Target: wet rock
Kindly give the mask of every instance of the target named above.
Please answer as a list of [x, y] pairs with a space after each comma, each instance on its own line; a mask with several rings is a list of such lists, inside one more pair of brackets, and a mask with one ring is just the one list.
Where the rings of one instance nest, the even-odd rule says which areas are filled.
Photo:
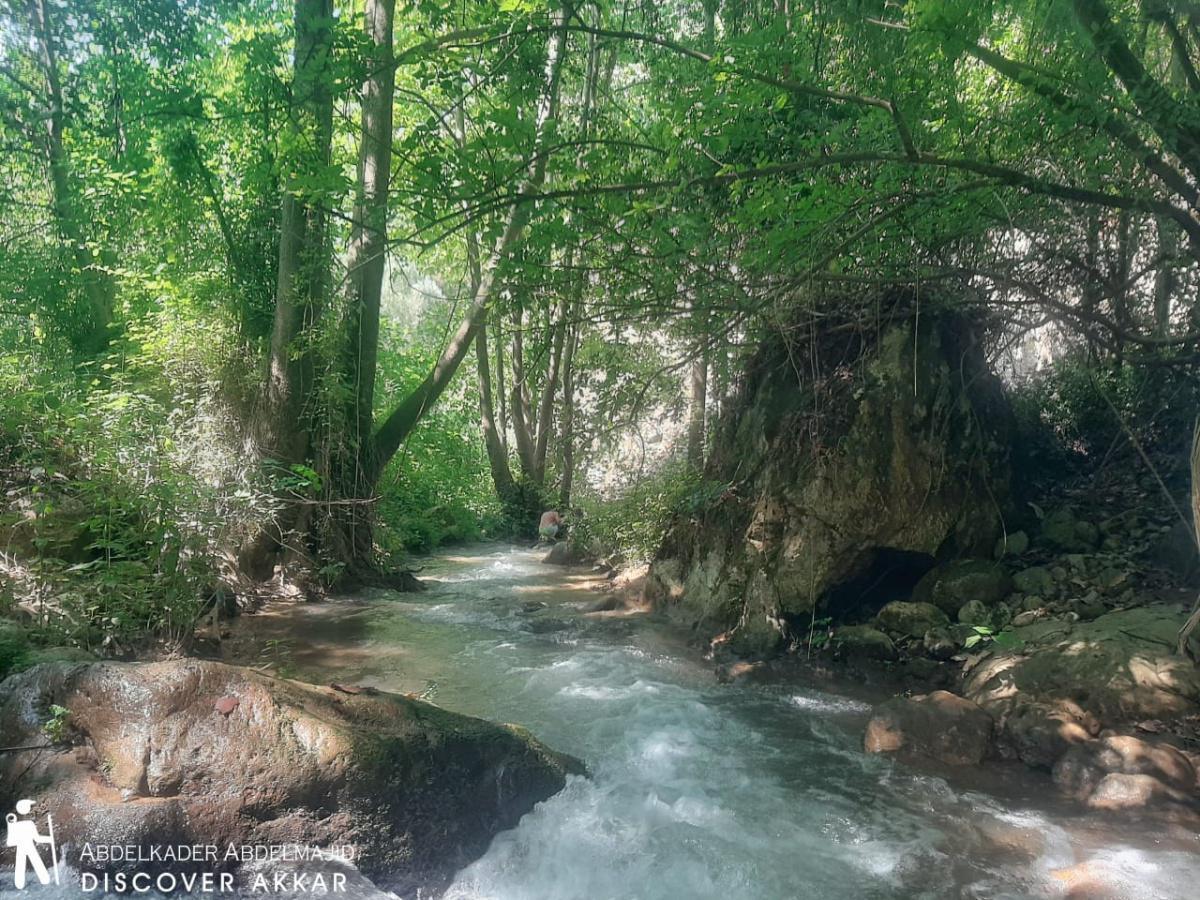
[[1049, 645], [1065, 639], [1072, 632], [1073, 623], [1063, 618], [1054, 618], [1047, 617], [1037, 619], [1029, 624], [1013, 628], [1015, 636], [1027, 644], [1036, 645]]
[[957, 612], [958, 623], [970, 625], [985, 625], [991, 620], [990, 611], [984, 604], [974, 599], [964, 604]]
[[1109, 608], [1097, 597], [1083, 598], [1074, 604], [1074, 611], [1078, 614], [1080, 621], [1092, 621], [1107, 613]]
[[900, 634], [908, 637], [923, 638], [926, 632], [932, 629], [949, 624], [949, 619], [941, 609], [929, 603], [902, 601], [893, 601], [882, 608], [875, 618], [876, 624], [883, 630]]
[[951, 659], [959, 650], [960, 645], [950, 634], [947, 629], [936, 628], [927, 632], [924, 637], [923, 644], [926, 654], [934, 659], [944, 661]]
[[994, 555], [996, 559], [1019, 556], [1025, 553], [1029, 546], [1029, 537], [1025, 531], [1019, 530], [998, 539], [994, 549]]
[[1131, 735], [1112, 735], [1073, 746], [1053, 766], [1054, 781], [1081, 801], [1086, 800], [1106, 776], [1114, 773], [1128, 775], [1147, 775], [1180, 792], [1190, 792], [1196, 789], [1196, 772], [1188, 758], [1178, 750], [1166, 744], [1153, 744]]
[[[0, 755], [0, 804], [9, 809], [18, 797], [32, 797], [53, 815], [61, 843], [78, 847], [85, 841], [140, 846], [171, 844], [265, 844], [292, 842], [325, 846], [355, 845], [362, 870], [437, 883], [483, 852], [498, 831], [511, 827], [538, 802], [561, 790], [569, 773], [583, 772], [579, 762], [548, 750], [522, 730], [457, 715], [427, 704], [380, 692], [352, 696], [206, 660], [147, 663], [46, 664], [7, 679], [0, 693], [0, 733], [17, 744], [37, 743], [48, 706], [53, 702], [71, 710], [71, 725], [101, 761], [98, 773], [69, 754], [17, 753]], [[217, 702], [234, 697], [238, 705], [221, 715]]]
[[1000, 721], [999, 744], [1004, 755], [1017, 758], [1029, 766], [1048, 770], [1074, 746], [1088, 741], [1100, 731], [1100, 724], [1096, 719], [1076, 704], [1066, 700], [1057, 702], [1024, 702], [1006, 714]]
[[542, 563], [550, 565], [572, 566], [582, 564], [584, 560], [583, 555], [567, 541], [560, 541], [552, 546], [548, 554], [543, 558]]
[[1150, 806], [1187, 805], [1193, 803], [1193, 798], [1169, 787], [1157, 778], [1149, 775], [1113, 773], [1104, 777], [1087, 799], [1087, 807], [1099, 810], [1121, 810], [1138, 809]]
[[839, 655], [848, 658], [883, 660], [894, 660], [898, 654], [890, 637], [877, 629], [866, 625], [840, 626], [834, 633], [831, 643]]
[[1001, 600], [1012, 590], [1012, 580], [1002, 566], [989, 560], [970, 559], [953, 562], [933, 569], [920, 580], [913, 591], [912, 601], [931, 603], [949, 615], [953, 615], [965, 602], [977, 602], [989, 607]]
[[1033, 566], [1016, 573], [1013, 577], [1013, 583], [1016, 590], [1032, 595], [1043, 597], [1050, 595], [1053, 591], [1055, 586], [1054, 579], [1049, 570], [1040, 566]]
[[1013, 628], [1022, 628], [1031, 624], [1047, 616], [1047, 611], [1039, 607], [1035, 609], [1024, 611], [1015, 616], [1012, 620], [1011, 624]]
[[1195, 532], [1182, 522], [1176, 522], [1165, 531], [1160, 533], [1152, 542], [1147, 554], [1151, 562], [1175, 576], [1181, 583], [1193, 585], [1200, 582], [1200, 556], [1197, 552]]
[[766, 663], [761, 661], [750, 662], [746, 661], [737, 661], [732, 663], [718, 667], [716, 671], [717, 680], [722, 683], [731, 683], [749, 681], [759, 678], [766, 674]]
[[908, 752], [930, 757], [944, 763], [955, 765], [972, 765], [980, 763], [988, 753], [993, 730], [993, 718], [977, 705], [948, 691], [936, 691], [930, 694], [909, 698], [894, 698], [878, 707], [868, 724], [864, 740], [865, 751], [873, 753]]

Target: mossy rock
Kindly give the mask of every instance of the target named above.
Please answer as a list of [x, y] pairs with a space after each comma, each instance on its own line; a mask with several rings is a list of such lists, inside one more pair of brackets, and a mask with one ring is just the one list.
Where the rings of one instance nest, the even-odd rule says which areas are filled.
[[848, 658], [881, 660], [886, 661], [896, 659], [897, 653], [894, 644], [888, 635], [873, 627], [866, 625], [850, 625], [837, 628], [830, 643], [839, 655]]
[[949, 615], [955, 614], [966, 602], [977, 601], [986, 606], [994, 605], [1004, 599], [1012, 590], [1012, 580], [1004, 568], [992, 560], [976, 559], [966, 559], [957, 561], [935, 568], [924, 576], [914, 589], [913, 601], [931, 603]]
[[927, 632], [948, 625], [950, 620], [942, 610], [930, 603], [902, 601], [893, 601], [882, 608], [875, 618], [877, 626], [883, 630], [914, 638], [922, 639]]

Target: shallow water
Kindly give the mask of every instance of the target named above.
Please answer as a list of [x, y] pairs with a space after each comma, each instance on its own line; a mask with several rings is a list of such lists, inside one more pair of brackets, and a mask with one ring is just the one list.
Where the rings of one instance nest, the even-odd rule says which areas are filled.
[[532, 551], [487, 547], [457, 555], [434, 558], [420, 575], [432, 589], [419, 595], [378, 592], [364, 598], [301, 606], [254, 618], [252, 629], [270, 643], [264, 657], [296, 677], [319, 682], [342, 681], [423, 694], [444, 708], [526, 726], [549, 745], [584, 758], [593, 777], [571, 779], [565, 791], [536, 807], [516, 828], [497, 837], [485, 856], [458, 874], [445, 897], [520, 900], [855, 898], [1195, 897], [1200, 879], [1200, 842], [1194, 834], [1165, 832], [1162, 826], [1104, 822], [1054, 802], [1051, 782], [1018, 768], [972, 774], [917, 770], [859, 750], [869, 702], [809, 686], [724, 686], [676, 636], [644, 619], [586, 616], [598, 582], [587, 574], [544, 566]]

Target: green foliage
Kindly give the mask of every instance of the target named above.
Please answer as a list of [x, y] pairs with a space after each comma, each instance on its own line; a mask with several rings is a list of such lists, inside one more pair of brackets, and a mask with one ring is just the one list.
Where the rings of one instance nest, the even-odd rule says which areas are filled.
[[1014, 405], [1022, 435], [1038, 448], [1036, 455], [1058, 456], [1062, 450], [1098, 459], [1117, 450], [1130, 454], [1129, 432], [1146, 449], [1180, 450], [1191, 436], [1195, 410], [1200, 404], [1200, 380], [1186, 371], [1169, 367], [1121, 366], [1092, 362], [1077, 354], [1064, 357], [1015, 391]]
[[727, 485], [704, 479], [676, 461], [613, 499], [586, 498], [581, 501], [579, 512], [568, 521], [570, 540], [590, 554], [618, 558], [631, 563], [647, 562], [653, 558], [673, 517], [700, 515], [726, 490]]
[[982, 625], [973, 625], [972, 629], [973, 633], [967, 636], [963, 643], [963, 649], [970, 650], [985, 645], [990, 645], [1002, 650], [1014, 650], [1018, 651], [1024, 647], [1024, 641], [1011, 631], [998, 630]]
[[55, 704], [49, 707], [49, 717], [42, 725], [43, 734], [54, 744], [70, 743], [70, 724], [71, 712], [68, 708]]
[[[231, 539], [273, 512], [269, 500], [237, 453], [238, 429], [230, 412], [217, 397], [220, 344], [175, 346], [170, 367], [160, 367], [155, 357], [162, 345], [129, 343], [99, 367], [102, 375], [82, 379], [35, 346], [0, 355], [0, 443], [6, 495], [0, 526], [11, 554], [4, 573], [45, 642], [97, 651], [124, 652], [149, 633], [179, 640], [189, 635], [207, 588], [214, 582], [218, 556]], [[156, 340], [167, 342], [177, 324], [160, 315]]]

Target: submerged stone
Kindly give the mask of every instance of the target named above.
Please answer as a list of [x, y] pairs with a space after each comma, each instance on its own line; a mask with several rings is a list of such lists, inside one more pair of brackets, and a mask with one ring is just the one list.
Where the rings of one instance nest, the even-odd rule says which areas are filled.
[[848, 658], [884, 660], [894, 660], [898, 654], [890, 637], [877, 629], [866, 625], [853, 625], [837, 627], [831, 641], [832, 645], [839, 654]]

